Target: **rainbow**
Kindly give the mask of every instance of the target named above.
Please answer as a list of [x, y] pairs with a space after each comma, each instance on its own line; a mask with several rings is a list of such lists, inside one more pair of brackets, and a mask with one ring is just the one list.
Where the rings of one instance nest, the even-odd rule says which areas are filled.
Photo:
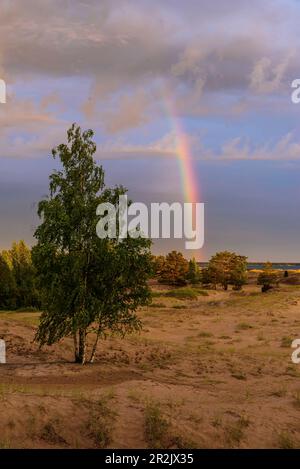
[[178, 162], [183, 193], [185, 202], [195, 203], [200, 201], [200, 196], [193, 166], [192, 157], [190, 146], [189, 139], [183, 127], [182, 122], [178, 115], [174, 102], [170, 96], [170, 94], [165, 91], [163, 94], [163, 100], [171, 126], [171, 129], [174, 131], [176, 139], [175, 152]]
[[[163, 94], [163, 101], [166, 113], [169, 119], [171, 128], [175, 135], [175, 153], [178, 163], [183, 195], [184, 197], [184, 202], [195, 204], [200, 201], [200, 195], [199, 186], [196, 179], [189, 139], [189, 138], [183, 127], [182, 120], [179, 116], [176, 108], [175, 103], [170, 94], [165, 87]], [[195, 205], [193, 207], [191, 224], [194, 224], [195, 218]], [[199, 251], [195, 254], [195, 258], [200, 259]]]

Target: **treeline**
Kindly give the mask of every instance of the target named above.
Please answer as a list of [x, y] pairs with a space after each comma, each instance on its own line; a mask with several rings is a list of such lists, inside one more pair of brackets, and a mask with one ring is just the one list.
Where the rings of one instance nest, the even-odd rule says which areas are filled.
[[217, 253], [211, 258], [206, 268], [200, 269], [195, 259], [187, 260], [180, 252], [172, 251], [166, 256], [154, 256], [154, 267], [155, 275], [159, 282], [165, 284], [181, 286], [189, 284], [193, 284], [200, 283], [208, 287], [215, 288], [219, 285], [226, 291], [231, 284], [234, 290], [240, 290], [247, 280], [247, 257], [239, 255], [233, 252], [225, 251]]
[[[184, 286], [190, 284], [200, 284], [204, 287], [215, 289], [219, 286], [225, 290], [230, 286], [235, 290], [241, 290], [243, 285], [247, 283], [247, 257], [228, 251], [219, 252], [212, 256], [206, 267], [201, 269], [195, 259], [186, 260], [181, 252], [173, 251], [165, 256], [153, 256], [153, 267], [154, 277], [161, 283], [176, 286]], [[24, 308], [41, 308], [40, 294], [38, 288], [38, 277], [32, 261], [31, 249], [22, 241], [12, 243], [11, 249], [1, 251], [0, 256], [0, 310], [14, 310]], [[279, 283], [278, 271], [273, 270], [271, 263], [266, 263], [264, 270], [258, 275], [257, 284], [261, 285], [263, 293]]]
[[[200, 269], [195, 259], [189, 261], [179, 252], [173, 251], [165, 256], [154, 256], [154, 268], [155, 276], [160, 283], [177, 286], [183, 286], [189, 284], [194, 284], [201, 283], [204, 287], [216, 289], [219, 286], [226, 291], [230, 285], [233, 290], [241, 290], [243, 286], [247, 283], [247, 257], [238, 254], [234, 252], [225, 251], [219, 252], [212, 256], [205, 268]], [[262, 272], [258, 275], [257, 282], [262, 288], [262, 292], [266, 292], [278, 284], [280, 279], [278, 273], [272, 268], [272, 264], [267, 262]]]
[[15, 310], [15, 309], [24, 308], [39, 307], [40, 305], [35, 272], [31, 257], [31, 251], [24, 241], [20, 241], [18, 242], [14, 242], [9, 250], [3, 250], [0, 254], [0, 309]]

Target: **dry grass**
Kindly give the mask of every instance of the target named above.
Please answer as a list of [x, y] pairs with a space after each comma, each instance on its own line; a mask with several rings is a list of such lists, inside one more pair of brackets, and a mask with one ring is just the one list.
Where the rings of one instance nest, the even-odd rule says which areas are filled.
[[170, 290], [158, 288], [153, 297], [158, 299], [149, 307], [141, 308], [139, 314], [144, 325], [143, 332], [125, 338], [113, 337], [101, 342], [95, 365], [82, 367], [72, 363], [72, 339], [67, 339], [56, 345], [39, 350], [33, 341], [39, 312], [0, 312], [0, 337], [6, 339], [8, 364], [1, 368], [0, 393], [0, 417], [3, 429], [0, 447], [57, 448], [152, 447], [169, 448], [192, 447], [204, 448], [231, 447], [249, 448], [280, 447], [286, 448], [299, 447], [300, 429], [295, 423], [300, 407], [299, 388], [300, 366], [291, 362], [291, 344], [299, 325], [300, 287], [286, 285], [279, 290], [262, 295], [256, 285], [246, 287], [243, 293], [206, 290], [204, 297], [197, 287], [182, 288]]

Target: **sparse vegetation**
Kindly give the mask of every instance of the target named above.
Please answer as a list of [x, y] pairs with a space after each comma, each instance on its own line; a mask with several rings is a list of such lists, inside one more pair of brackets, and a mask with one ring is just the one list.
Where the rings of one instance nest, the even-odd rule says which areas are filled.
[[203, 332], [199, 332], [197, 335], [197, 337], [202, 338], [206, 338], [213, 337], [213, 334], [211, 332], [201, 331]]
[[239, 446], [239, 445], [245, 434], [245, 429], [249, 426], [250, 422], [249, 419], [248, 419], [243, 416], [241, 416], [238, 420], [238, 421], [232, 424], [227, 426], [225, 429], [225, 436], [227, 443], [231, 446]]
[[48, 421], [43, 427], [40, 433], [40, 438], [46, 442], [52, 444], [57, 445], [55, 444], [61, 445], [65, 445], [66, 441], [60, 434], [56, 429], [57, 422]]
[[283, 449], [289, 450], [297, 448], [298, 446], [290, 432], [286, 431], [283, 431], [279, 433], [278, 438], [278, 448]]
[[242, 323], [237, 324], [236, 329], [237, 330], [239, 331], [252, 329], [254, 327], [248, 323], [244, 322], [240, 322]]
[[299, 390], [295, 392], [294, 397], [294, 406], [298, 409], [300, 410], [300, 392]]
[[[199, 287], [189, 286], [166, 290], [155, 284], [154, 289], [159, 295], [151, 308], [143, 307], [138, 311], [145, 328], [138, 334], [134, 334], [123, 340], [117, 336], [106, 338], [93, 366], [82, 368], [70, 363], [72, 356], [72, 338], [64, 338], [59, 345], [39, 350], [32, 342], [39, 315], [37, 311], [1, 312], [0, 317], [3, 325], [1, 333], [7, 342], [10, 361], [17, 363], [21, 360], [30, 366], [15, 365], [11, 368], [3, 367], [0, 389], [1, 408], [0, 415], [5, 431], [2, 437], [3, 447], [98, 448], [103, 448], [121, 444], [133, 446], [135, 441], [141, 447], [173, 448], [192, 447], [242, 447], [270, 445], [277, 447], [297, 447], [300, 434], [293, 424], [299, 408], [299, 366], [289, 362], [291, 350], [290, 324], [297, 324], [298, 313], [295, 305], [300, 299], [300, 288], [287, 287], [270, 295], [251, 294], [259, 289], [254, 283], [244, 288], [244, 296], [219, 291], [209, 291], [210, 301], [198, 294]], [[187, 289], [198, 295], [191, 300], [166, 295], [175, 290], [181, 295]], [[261, 424], [261, 419], [268, 421], [268, 425], [256, 434], [255, 428]], [[279, 421], [285, 430], [275, 434]], [[244, 404], [247, 414], [238, 412]]]
[[97, 448], [106, 448], [110, 444], [112, 437], [116, 416], [117, 418], [116, 412], [111, 409], [113, 409], [111, 401], [114, 395], [109, 393], [96, 400], [98, 401], [92, 402], [88, 401], [86, 404], [89, 409], [89, 419], [86, 426], [88, 435], [92, 440]]
[[146, 405], [145, 410], [145, 436], [150, 448], [164, 448], [167, 435], [170, 427], [170, 423], [165, 416], [163, 416], [160, 406], [158, 403], [151, 402]]
[[283, 338], [282, 336], [281, 343], [281, 347], [289, 347], [290, 349], [292, 342], [292, 338], [288, 336], [284, 336]]

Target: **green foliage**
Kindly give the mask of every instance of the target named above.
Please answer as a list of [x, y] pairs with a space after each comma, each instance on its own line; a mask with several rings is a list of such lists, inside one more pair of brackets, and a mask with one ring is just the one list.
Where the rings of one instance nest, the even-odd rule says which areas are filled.
[[216, 288], [217, 284], [221, 285], [224, 290], [228, 290], [228, 285], [233, 285], [234, 290], [240, 290], [247, 280], [247, 257], [239, 255], [233, 252], [223, 251], [215, 254], [210, 260], [206, 269], [203, 269], [202, 274], [202, 283], [205, 285], [211, 284]]
[[36, 274], [31, 257], [31, 251], [22, 240], [18, 243], [13, 243], [11, 250], [8, 252], [11, 260], [12, 270], [14, 277], [17, 291], [16, 304], [17, 308], [23, 307], [38, 306], [38, 292], [36, 288]]
[[157, 256], [153, 256], [153, 270], [154, 276], [159, 278], [161, 276], [165, 263], [165, 256], [161, 255]]
[[11, 309], [15, 308], [16, 304], [16, 286], [14, 277], [12, 271], [9, 267], [3, 256], [4, 255], [0, 255], [0, 309]]
[[257, 283], [258, 285], [262, 285], [262, 292], [265, 292], [269, 290], [275, 285], [277, 285], [279, 281], [279, 277], [277, 272], [273, 269], [272, 264], [273, 263], [267, 262], [264, 267], [263, 271], [258, 275]]
[[36, 307], [39, 305], [39, 297], [36, 285], [36, 273], [32, 263], [31, 255], [31, 251], [26, 245], [23, 240], [13, 243], [11, 249], [7, 251], [2, 251], [0, 258], [0, 308], [5, 309], [25, 308]]
[[182, 253], [175, 251], [171, 251], [165, 258], [163, 263], [161, 258], [160, 261], [159, 282], [164, 284], [175, 285], [186, 285], [187, 281], [187, 275], [189, 267], [188, 261], [183, 257]]
[[62, 144], [53, 150], [53, 158], [59, 158], [62, 168], [50, 175], [50, 196], [39, 203], [38, 213], [43, 221], [34, 234], [38, 243], [33, 249], [33, 261], [38, 273], [39, 283], [42, 292], [43, 312], [36, 339], [41, 345], [46, 344], [50, 345], [71, 334], [74, 339], [75, 362], [86, 362], [86, 337], [91, 332], [96, 332], [96, 339], [90, 355], [90, 362], [94, 359], [99, 338], [110, 332], [117, 332], [123, 334], [128, 331], [139, 329], [141, 325], [136, 315], [136, 311], [139, 305], [147, 304], [150, 297], [148, 282], [152, 267], [152, 260], [150, 252], [150, 240], [143, 238], [127, 238], [121, 241], [114, 239], [99, 239], [96, 233], [97, 218], [96, 209], [100, 203], [109, 202], [116, 205], [120, 196], [127, 191], [121, 186], [110, 189], [105, 187], [103, 170], [101, 166], [97, 166], [93, 158], [96, 148], [91, 129], [83, 132], [74, 123], [67, 133], [67, 144]]
[[186, 277], [188, 281], [192, 284], [196, 284], [200, 282], [201, 278], [201, 273], [198, 265], [195, 259], [196, 258], [194, 258], [190, 260], [188, 266], [188, 271]]
[[211, 285], [212, 286], [215, 288], [217, 287], [217, 282], [216, 273], [214, 269], [210, 268], [210, 266], [206, 266], [208, 267], [202, 268], [201, 275], [201, 282], [203, 286], [207, 287]]

